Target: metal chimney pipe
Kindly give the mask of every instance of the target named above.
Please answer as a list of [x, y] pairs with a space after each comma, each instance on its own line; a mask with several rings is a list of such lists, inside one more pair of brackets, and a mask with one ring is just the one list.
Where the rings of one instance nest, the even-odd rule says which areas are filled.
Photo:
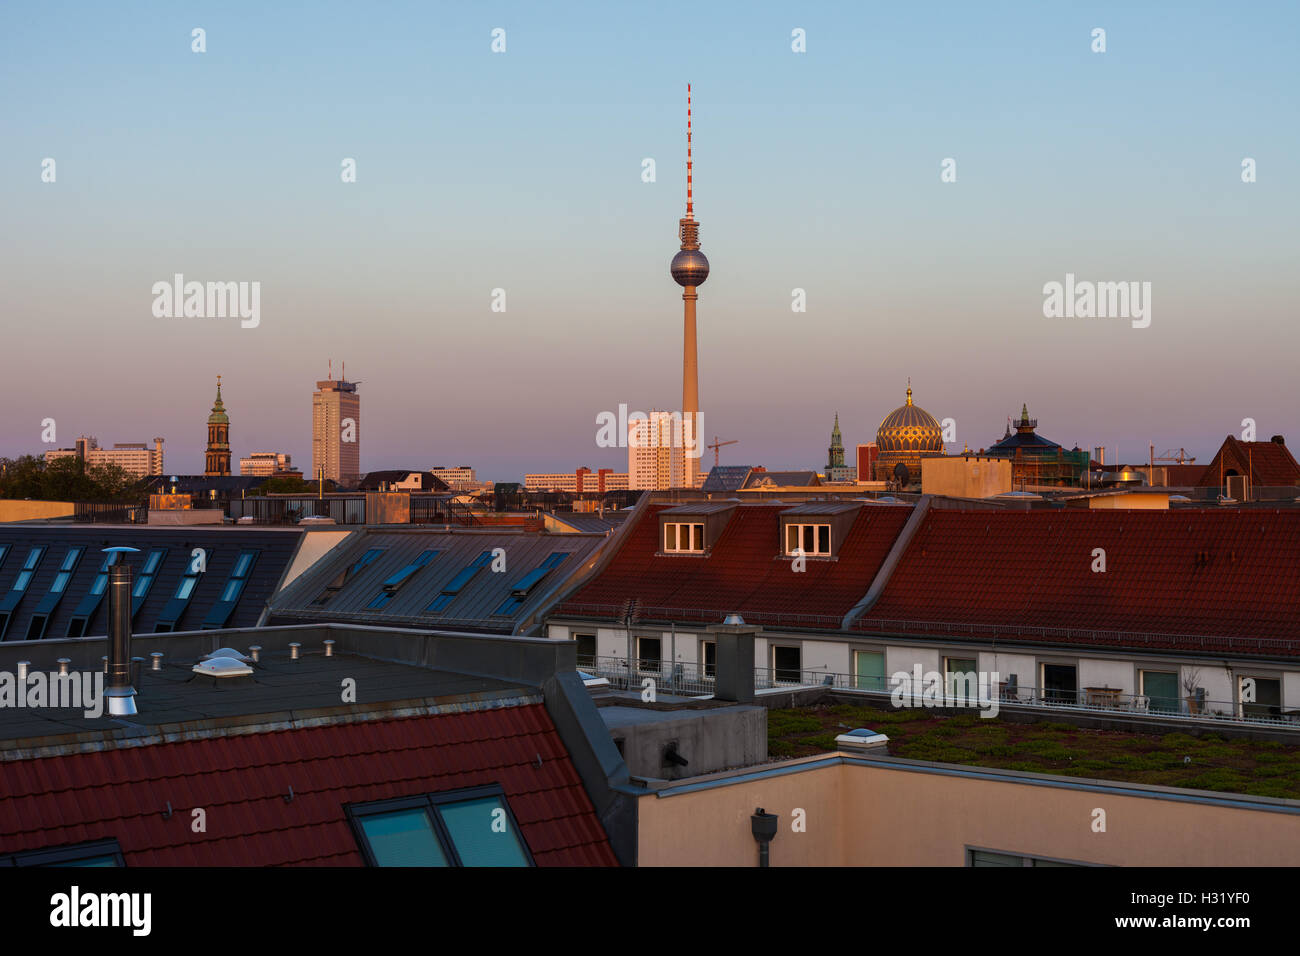
[[288, 645], [290, 650], [290, 660], [298, 660], [300, 652], [301, 644], [300, 642], [292, 642]]
[[25, 660], [17, 662], [17, 678], [19, 682], [25, 683], [27, 681], [30, 662]]
[[335, 643], [334, 639], [328, 639], [323, 642], [324, 648], [324, 656], [328, 657], [332, 657]]
[[63, 657], [56, 660], [57, 665], [58, 663], [58, 673], [62, 675], [69, 673], [69, 667], [71, 663], [71, 659], [69, 658]]
[[131, 642], [132, 572], [129, 564], [120, 560], [110, 568], [109, 597], [109, 656], [105, 695], [108, 701], [108, 713], [114, 716], [131, 716], [137, 713], [134, 699], [136, 692], [131, 683]]
[[157, 672], [162, 670], [162, 664], [164, 655], [163, 652], [157, 651], [150, 653], [151, 663], [151, 670]]
[[254, 663], [260, 662], [260, 653], [263, 648], [259, 645], [251, 645], [249, 649], [250, 655]]

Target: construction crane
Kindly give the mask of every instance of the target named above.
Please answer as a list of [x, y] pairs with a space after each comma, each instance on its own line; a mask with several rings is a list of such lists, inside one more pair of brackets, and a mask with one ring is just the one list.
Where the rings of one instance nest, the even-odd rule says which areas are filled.
[[1160, 456], [1154, 458], [1154, 463], [1171, 464], [1176, 464], [1180, 465], [1194, 463], [1196, 459], [1194, 456], [1188, 456], [1184, 449], [1180, 447], [1175, 453], [1175, 449], [1168, 449]]
[[715, 468], [720, 464], [720, 447], [738, 443], [739, 440], [720, 441], [718, 436], [715, 435], [715, 442], [705, 446], [715, 451]]

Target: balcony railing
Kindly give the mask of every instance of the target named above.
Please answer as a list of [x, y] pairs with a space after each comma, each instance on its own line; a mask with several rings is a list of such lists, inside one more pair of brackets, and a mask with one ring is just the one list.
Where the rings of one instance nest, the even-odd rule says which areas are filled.
[[[1214, 724], [1257, 726], [1300, 730], [1300, 710], [1283, 710], [1279, 704], [1221, 701], [1195, 696], [1171, 697], [1132, 694], [1110, 687], [1060, 688], [1038, 688], [1001, 681], [984, 689], [984, 705], [994, 700], [1001, 706], [1042, 708], [1046, 712], [1073, 712], [1132, 718], [1160, 718], [1197, 725]], [[646, 677], [654, 680], [657, 693], [698, 697], [714, 693], [715, 667], [691, 662], [675, 662], [657, 659], [633, 659], [631, 670], [626, 657], [595, 657], [579, 655], [578, 670], [608, 679], [615, 690], [643, 691]], [[838, 673], [821, 670], [755, 667], [755, 689], [761, 691], [824, 688], [889, 698], [895, 693], [895, 685], [889, 677]], [[932, 707], [981, 707], [979, 688], [972, 683], [968, 693], [961, 681], [939, 688], [930, 702], [925, 701], [925, 687], [915, 688], [915, 701], [908, 692], [903, 706], [909, 709]]]

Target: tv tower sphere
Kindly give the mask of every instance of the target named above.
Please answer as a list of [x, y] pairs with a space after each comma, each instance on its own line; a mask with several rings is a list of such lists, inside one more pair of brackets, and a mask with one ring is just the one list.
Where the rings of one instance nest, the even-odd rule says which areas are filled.
[[683, 249], [673, 257], [670, 268], [672, 277], [678, 284], [684, 287], [697, 287], [703, 284], [709, 273], [709, 264], [707, 258], [700, 250]]

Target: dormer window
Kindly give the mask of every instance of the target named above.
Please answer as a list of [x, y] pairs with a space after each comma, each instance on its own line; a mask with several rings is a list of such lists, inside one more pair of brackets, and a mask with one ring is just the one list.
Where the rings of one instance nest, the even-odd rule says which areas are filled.
[[736, 507], [734, 502], [697, 502], [665, 509], [659, 513], [659, 554], [707, 555], [726, 527]]
[[789, 556], [800, 554], [806, 556], [831, 557], [831, 527], [830, 523], [818, 524], [804, 524], [791, 522], [786, 524], [785, 553]]
[[785, 557], [811, 557], [836, 560], [840, 548], [846, 540], [861, 511], [861, 503], [826, 501], [810, 501], [782, 510], [780, 517], [780, 552]]
[[691, 553], [704, 553], [704, 523], [678, 522], [664, 522], [663, 527], [664, 536], [663, 545], [663, 551], [670, 553], [686, 552]]

